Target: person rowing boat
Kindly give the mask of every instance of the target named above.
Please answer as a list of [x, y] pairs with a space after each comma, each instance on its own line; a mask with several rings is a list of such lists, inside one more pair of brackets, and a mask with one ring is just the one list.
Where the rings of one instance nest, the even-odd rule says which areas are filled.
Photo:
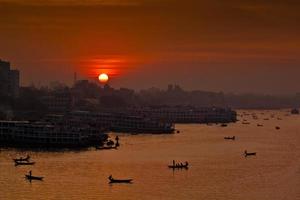
[[25, 158], [21, 157], [16, 159], [12, 159], [16, 162], [28, 161], [26, 162], [28, 162], [30, 158], [30, 157], [28, 154]]
[[42, 181], [44, 177], [32, 176], [32, 172], [30, 169], [29, 174], [30, 175], [25, 175], [25, 178], [29, 180], [29, 181], [34, 180], [38, 180]]
[[188, 166], [189, 164], [186, 160], [185, 164], [181, 163], [175, 163], [174, 159], [173, 161], [173, 165], [169, 165], [168, 167], [174, 169], [182, 169], [183, 168], [188, 169]]

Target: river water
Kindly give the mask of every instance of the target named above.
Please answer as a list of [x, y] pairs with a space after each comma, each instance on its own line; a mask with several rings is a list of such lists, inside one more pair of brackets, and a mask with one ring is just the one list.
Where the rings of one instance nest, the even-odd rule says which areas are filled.
[[[0, 154], [0, 199], [28, 199], [32, 200], [83, 199], [166, 199], [234, 199], [291, 200], [300, 199], [300, 116], [294, 115], [286, 116], [287, 111], [281, 110], [279, 111], [239, 111], [257, 114], [258, 119], [252, 119], [252, 115], [242, 116], [251, 124], [242, 124], [242, 120], [234, 124], [230, 124], [226, 127], [192, 124], [177, 125], [176, 128], [180, 130], [180, 134], [164, 135], [119, 135], [121, 145], [118, 150], [96, 150], [92, 148], [82, 151], [43, 152], [39, 151], [23, 151], [12, 149], [1, 149]], [[34, 166], [21, 166], [15, 167], [12, 158], [29, 154], [36, 163]], [[191, 167], [187, 170], [174, 170], [168, 169], [167, 165], [172, 163], [173, 159], [179, 161], [189, 161]], [[119, 184], [109, 185], [107, 177], [111, 174], [116, 178], [133, 178], [133, 184]], [[23, 175], [32, 170], [33, 175], [44, 176], [44, 182], [37, 181], [29, 182], [25, 180]], [[257, 156], [244, 158], [243, 153], [245, 149], [257, 152]], [[236, 141], [224, 140], [223, 136], [236, 136]], [[265, 125], [258, 128], [257, 123]], [[280, 126], [279, 131], [274, 128]]]

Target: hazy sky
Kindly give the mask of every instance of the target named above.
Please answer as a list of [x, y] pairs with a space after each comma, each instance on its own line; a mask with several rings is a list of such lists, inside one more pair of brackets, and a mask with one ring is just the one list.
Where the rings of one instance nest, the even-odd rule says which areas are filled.
[[235, 92], [276, 93], [291, 93], [300, 92], [300, 1], [296, 0], [174, 0], [0, 0], [0, 58], [11, 61], [14, 68], [21, 69], [21, 83], [27, 85], [33, 82], [37, 84], [46, 84], [52, 81], [63, 81], [72, 84], [73, 72], [77, 72], [79, 78], [95, 77], [99, 72], [107, 72], [112, 78], [111, 85], [118, 87], [122, 86], [138, 89], [154, 86], [165, 87], [169, 83], [177, 83], [188, 89], [196, 89], [218, 91]]

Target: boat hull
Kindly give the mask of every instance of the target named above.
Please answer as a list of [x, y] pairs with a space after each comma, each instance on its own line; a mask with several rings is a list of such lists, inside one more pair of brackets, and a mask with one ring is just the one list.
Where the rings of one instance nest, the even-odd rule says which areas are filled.
[[169, 165], [168, 168], [175, 169], [188, 169], [188, 166], [184, 165], [185, 166], [175, 166]]
[[35, 176], [25, 175], [25, 178], [29, 180], [38, 180], [42, 181], [43, 179], [43, 177], [39, 177]]
[[34, 162], [20, 162], [16, 161], [15, 164], [16, 166], [21, 165], [33, 165], [36, 163]]
[[132, 179], [127, 179], [121, 180], [113, 179], [112, 181], [111, 179], [109, 183], [113, 184], [114, 183], [132, 183]]

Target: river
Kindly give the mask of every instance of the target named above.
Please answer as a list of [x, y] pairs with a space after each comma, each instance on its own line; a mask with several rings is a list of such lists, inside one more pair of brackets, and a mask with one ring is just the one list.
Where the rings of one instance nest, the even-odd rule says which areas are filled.
[[[243, 116], [239, 122], [230, 124], [225, 128], [219, 125], [191, 124], [180, 124], [175, 126], [181, 133], [162, 135], [140, 135], [119, 134], [121, 146], [118, 150], [96, 150], [92, 148], [81, 151], [58, 151], [54, 152], [38, 151], [22, 151], [14, 149], [0, 149], [0, 199], [15, 199], [46, 200], [69, 199], [79, 200], [86, 199], [119, 199], [150, 199], [201, 199], [210, 200], [214, 199], [273, 200], [291, 200], [300, 199], [300, 115], [287, 115], [287, 110], [265, 111], [253, 111], [239, 111]], [[12, 158], [28, 155], [37, 163], [33, 166], [21, 166], [15, 167]], [[190, 164], [189, 170], [176, 170], [168, 169], [167, 165], [172, 163], [172, 159], [183, 162], [187, 160]], [[112, 174], [116, 178], [133, 178], [133, 184], [108, 184], [107, 177]], [[23, 177], [30, 169], [34, 175], [44, 176], [44, 181], [37, 181], [29, 182]], [[245, 158], [243, 154], [244, 150], [255, 151], [258, 155]], [[224, 136], [236, 136], [236, 141], [224, 140]], [[253, 119], [250, 113], [256, 113], [258, 119]], [[243, 119], [247, 119], [250, 124], [242, 124]], [[111, 133], [111, 137], [115, 138], [115, 133]], [[258, 128], [257, 124], [264, 124]], [[276, 130], [277, 125], [280, 129]]]

